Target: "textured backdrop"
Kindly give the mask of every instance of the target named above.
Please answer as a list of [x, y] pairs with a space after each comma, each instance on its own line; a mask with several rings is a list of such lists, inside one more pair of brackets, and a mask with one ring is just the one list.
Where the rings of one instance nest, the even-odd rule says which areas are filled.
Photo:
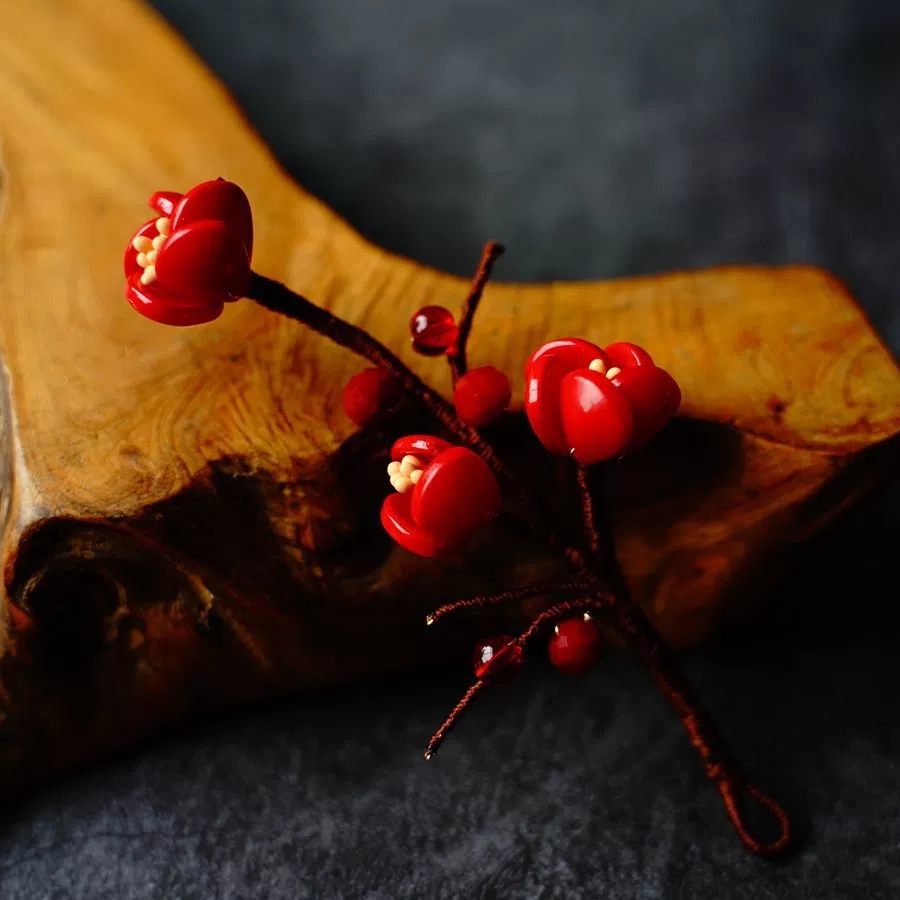
[[[900, 895], [900, 717], [897, 713], [900, 501], [896, 491], [868, 503], [805, 551], [756, 631], [687, 660], [700, 688], [756, 775], [797, 813], [802, 846], [778, 865], [753, 859], [741, 851], [675, 720], [640, 670], [616, 654], [585, 680], [572, 681], [539, 668], [476, 707], [434, 763], [421, 762], [421, 745], [469, 678], [464, 670], [374, 684], [256, 710], [172, 736], [44, 787], [0, 816], [0, 897], [11, 898], [461, 897], [466, 898], [895, 898]], [[156, 4], [223, 79], [289, 171], [375, 241], [436, 266], [467, 274], [488, 236], [509, 244], [499, 275], [507, 279], [600, 277], [738, 261], [820, 263], [845, 278], [894, 348], [900, 348], [900, 316], [895, 298], [900, 267], [900, 7], [895, 0], [757, 0], [734, 5], [711, 0], [326, 0], [157, 0]]]

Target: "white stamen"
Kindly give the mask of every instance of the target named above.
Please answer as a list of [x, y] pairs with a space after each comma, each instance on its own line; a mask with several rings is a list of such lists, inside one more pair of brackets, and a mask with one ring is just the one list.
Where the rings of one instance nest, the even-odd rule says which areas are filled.
[[166, 217], [162, 217], [157, 219], [155, 224], [160, 235], [165, 237], [169, 235], [170, 229], [170, 219]]
[[618, 367], [611, 367], [606, 373], [606, 377], [611, 380], [620, 374], [622, 370]]
[[138, 265], [143, 268], [148, 265], [147, 254], [143, 252], [139, 252], [136, 259]]
[[407, 455], [402, 458], [400, 472], [406, 476], [410, 476], [415, 471], [423, 466], [422, 461], [413, 455]]
[[156, 280], [156, 273], [155, 266], [151, 265], [148, 265], [141, 276], [140, 280], [143, 285], [148, 285]]
[[159, 235], [152, 240], [152, 249], [159, 250], [167, 238], [163, 235]]
[[404, 493], [412, 487], [412, 483], [410, 479], [403, 475], [399, 474], [391, 477], [391, 485], [400, 493]]
[[606, 372], [607, 367], [605, 362], [602, 359], [598, 358], [591, 361], [589, 365], [590, 370], [598, 372], [602, 374]]
[[387, 467], [387, 472], [390, 477], [392, 477], [400, 472], [400, 463], [396, 461], [392, 461]]
[[152, 250], [145, 254], [146, 264], [152, 265], [156, 262], [158, 254], [158, 250]]
[[410, 473], [409, 478], [413, 485], [418, 484], [422, 477], [424, 473], [423, 469], [417, 469]]
[[147, 236], [138, 236], [133, 239], [132, 245], [135, 250], [139, 252], [144, 252], [152, 248], [152, 241]]
[[589, 612], [585, 612], [583, 615], [584, 622], [588, 622], [592, 620], [592, 618]]

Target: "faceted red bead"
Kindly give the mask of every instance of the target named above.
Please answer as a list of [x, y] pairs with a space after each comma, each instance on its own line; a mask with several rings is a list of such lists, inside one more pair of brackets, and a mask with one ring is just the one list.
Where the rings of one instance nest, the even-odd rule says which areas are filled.
[[453, 400], [459, 418], [469, 425], [476, 428], [485, 426], [496, 420], [509, 405], [511, 398], [511, 386], [507, 376], [494, 367], [489, 365], [472, 369], [460, 378], [454, 391]]
[[525, 660], [523, 647], [508, 635], [497, 635], [476, 645], [474, 656], [474, 674], [478, 680], [503, 680], [516, 674], [523, 668]]
[[599, 631], [592, 620], [580, 616], [562, 621], [558, 625], [555, 633], [548, 644], [549, 656], [551, 663], [565, 673], [574, 675], [583, 673], [596, 661], [599, 655], [601, 644]]
[[413, 347], [418, 353], [427, 356], [437, 356], [448, 352], [455, 344], [458, 334], [458, 328], [455, 322], [453, 314], [447, 309], [437, 306], [427, 306], [418, 310], [412, 317], [410, 321], [410, 329], [412, 337]]
[[344, 410], [352, 422], [361, 426], [374, 419], [399, 401], [402, 392], [397, 380], [382, 368], [369, 368], [358, 373], [347, 382], [342, 395]]

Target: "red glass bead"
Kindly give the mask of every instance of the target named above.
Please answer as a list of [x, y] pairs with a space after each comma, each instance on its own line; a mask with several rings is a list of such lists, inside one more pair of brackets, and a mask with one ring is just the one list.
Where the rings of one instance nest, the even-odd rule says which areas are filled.
[[474, 673], [476, 678], [480, 680], [503, 680], [516, 674], [523, 668], [525, 660], [523, 647], [508, 635], [498, 635], [476, 645], [474, 656]]
[[358, 373], [349, 380], [344, 389], [342, 397], [345, 412], [352, 422], [361, 426], [373, 420], [399, 401], [402, 391], [396, 379], [383, 369], [377, 368], [369, 368]]
[[447, 353], [455, 344], [458, 334], [458, 328], [455, 322], [453, 314], [447, 309], [437, 306], [427, 306], [418, 310], [412, 317], [410, 321], [410, 329], [412, 337], [413, 348], [419, 353], [426, 356], [436, 356]]
[[511, 399], [511, 386], [507, 376], [494, 367], [489, 365], [473, 369], [460, 378], [454, 391], [453, 400], [459, 418], [467, 424], [476, 428], [488, 425], [497, 419], [508, 406]]
[[549, 657], [552, 664], [565, 673], [574, 675], [583, 673], [596, 661], [599, 655], [601, 644], [599, 631], [592, 620], [580, 616], [562, 621], [558, 625], [548, 647]]

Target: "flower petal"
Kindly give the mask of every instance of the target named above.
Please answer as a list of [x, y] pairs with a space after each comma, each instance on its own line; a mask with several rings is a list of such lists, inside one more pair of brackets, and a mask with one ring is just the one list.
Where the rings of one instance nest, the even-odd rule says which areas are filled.
[[570, 448], [562, 428], [560, 408], [560, 385], [563, 378], [573, 370], [567, 361], [555, 355], [549, 354], [541, 356], [527, 369], [524, 404], [526, 414], [533, 430], [540, 441], [552, 454], [567, 455]]
[[454, 445], [435, 436], [420, 434], [402, 437], [395, 442], [391, 450], [391, 458], [396, 461], [400, 461], [406, 454], [415, 456], [427, 464], [434, 460], [437, 455], [451, 449]]
[[623, 369], [639, 366], [654, 366], [653, 361], [649, 353], [638, 345], [626, 342], [618, 342], [609, 345], [603, 349], [611, 365]]
[[554, 356], [565, 362], [569, 371], [581, 368], [587, 368], [594, 359], [603, 359], [608, 365], [609, 361], [603, 350], [598, 346], [588, 341], [578, 338], [561, 338], [549, 342], [541, 346], [532, 356], [526, 365], [526, 379], [531, 368], [540, 360], [548, 356]]
[[628, 445], [629, 451], [639, 447], [651, 439], [672, 418], [679, 408], [681, 397], [680, 389], [668, 372], [655, 366], [640, 365], [625, 369], [612, 381], [625, 398], [631, 410], [633, 418], [633, 432]]
[[182, 197], [174, 211], [171, 226], [173, 232], [193, 223], [212, 220], [224, 224], [226, 228], [243, 246], [248, 260], [252, 257], [253, 235], [252, 214], [248, 198], [242, 189], [236, 184], [220, 178], [215, 180], [202, 183], [194, 187]]
[[160, 249], [156, 264], [157, 278], [176, 294], [226, 293], [240, 297], [249, 287], [250, 271], [249, 262], [243, 247], [222, 222], [202, 221], [173, 232]]
[[188, 326], [202, 324], [216, 319], [223, 312], [224, 304], [221, 300], [209, 299], [202, 303], [180, 302], [158, 287], [158, 281], [146, 287], [140, 283], [140, 276], [136, 275], [129, 279], [126, 288], [125, 298], [133, 308], [148, 318], [162, 324], [177, 326]]
[[633, 424], [632, 412], [624, 395], [604, 374], [587, 369], [581, 369], [567, 374], [560, 385], [560, 400], [562, 427], [569, 447], [578, 462], [588, 465], [619, 456], [625, 451], [632, 436]]
[[497, 513], [501, 500], [500, 489], [495, 477], [485, 461], [466, 447], [455, 446], [437, 456], [424, 471], [421, 479], [411, 492], [410, 512], [412, 520], [423, 530], [449, 545], [462, 546], [480, 526]]
[[402, 493], [392, 493], [385, 498], [381, 510], [381, 522], [388, 535], [398, 544], [414, 554], [425, 557], [436, 558], [452, 555], [452, 548], [414, 523], [410, 516], [410, 492]]
[[164, 216], [171, 217], [178, 203], [184, 195], [178, 192], [164, 191], [158, 191], [153, 194], [148, 202], [150, 206]]

